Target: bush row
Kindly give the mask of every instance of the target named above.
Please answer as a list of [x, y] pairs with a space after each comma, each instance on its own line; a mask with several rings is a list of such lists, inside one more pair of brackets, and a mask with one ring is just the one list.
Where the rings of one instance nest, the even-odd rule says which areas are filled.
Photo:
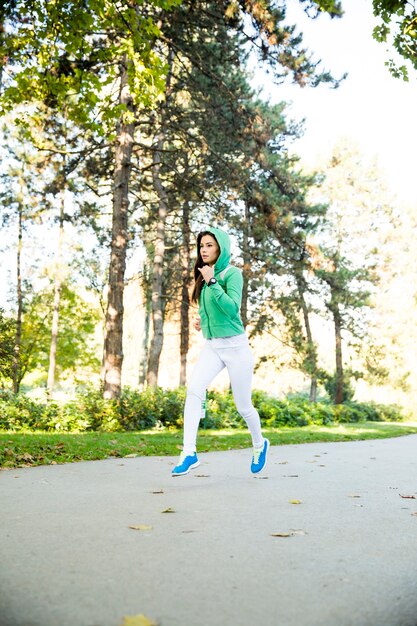
[[[181, 427], [183, 423], [183, 410], [186, 392], [185, 388], [168, 390], [157, 387], [139, 391], [125, 388], [118, 400], [104, 400], [99, 390], [89, 389], [77, 394], [76, 398], [65, 403], [36, 401], [22, 394], [17, 396], [7, 392], [0, 392], [0, 429], [13, 430], [36, 430], [73, 432], [96, 431], [127, 431], [169, 427]], [[405, 419], [398, 406], [351, 402], [336, 406], [324, 401], [313, 404], [301, 397], [281, 400], [256, 389], [253, 393], [253, 402], [259, 412], [263, 426], [304, 426], [312, 424], [321, 425], [343, 422], [378, 421], [400, 421]], [[204, 428], [244, 428], [245, 424], [236, 409], [230, 392], [209, 391], [206, 404], [206, 414], [200, 425]]]

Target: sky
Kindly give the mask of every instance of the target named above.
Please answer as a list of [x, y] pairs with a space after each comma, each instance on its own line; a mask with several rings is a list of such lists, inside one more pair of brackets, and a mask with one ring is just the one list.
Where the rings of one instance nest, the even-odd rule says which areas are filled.
[[417, 173], [415, 150], [417, 143], [417, 75], [411, 71], [409, 83], [393, 78], [384, 64], [392, 54], [386, 50], [387, 46], [375, 41], [372, 36], [373, 27], [378, 23], [372, 12], [372, 0], [344, 0], [343, 5], [346, 14], [340, 19], [331, 19], [325, 14], [314, 20], [307, 17], [297, 0], [288, 0], [287, 23], [296, 24], [297, 30], [302, 32], [305, 45], [313, 54], [314, 60], [321, 60], [323, 69], [329, 70], [337, 78], [348, 72], [347, 78], [337, 90], [324, 85], [313, 88], [301, 88], [295, 85], [272, 86], [270, 79], [257, 71], [256, 84], [263, 87], [264, 94], [273, 102], [286, 101], [290, 103], [286, 116], [297, 121], [305, 119], [304, 136], [293, 144], [292, 150], [300, 156], [304, 164], [314, 167], [331, 149], [338, 140], [346, 138], [357, 144], [364, 155], [371, 158], [376, 156], [390, 188], [403, 200], [417, 205], [415, 178]]

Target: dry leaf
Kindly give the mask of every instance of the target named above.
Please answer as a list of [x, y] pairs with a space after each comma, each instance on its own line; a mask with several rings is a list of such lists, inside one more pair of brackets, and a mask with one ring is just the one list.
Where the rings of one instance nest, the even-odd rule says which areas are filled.
[[180, 450], [182, 451], [183, 450], [183, 446], [182, 445], [178, 445], [178, 443], [175, 447]]
[[194, 474], [194, 477], [210, 477], [210, 475], [200, 474]]
[[124, 620], [121, 626], [158, 626], [158, 624], [142, 614], [134, 616], [124, 616]]
[[161, 511], [161, 513], [174, 513], [176, 512], [175, 509], [174, 509], [170, 507], [167, 508]]
[[299, 477], [299, 475], [283, 475], [283, 477]]
[[195, 530], [182, 530], [184, 531], [180, 531], [184, 534], [198, 532]]
[[130, 454], [124, 455], [124, 458], [136, 458], [138, 455], [136, 453], [132, 453]]
[[149, 493], [156, 494], [162, 494], [164, 493], [163, 489], [159, 489], [161, 490], [155, 490]]
[[410, 514], [413, 516], [417, 516], [417, 512], [414, 512]]
[[288, 461], [281, 461], [283, 462], [278, 462], [278, 464], [288, 464]]
[[259, 480], [260, 479], [269, 479], [269, 477], [267, 476], [256, 476], [255, 474], [254, 478]]
[[154, 526], [150, 525], [140, 524], [138, 525], [129, 525], [129, 527], [130, 529], [146, 531], [148, 530], [152, 530]]
[[292, 505], [293, 504], [297, 505], [302, 503], [302, 501], [297, 499], [293, 499], [289, 501]]
[[399, 494], [400, 497], [406, 499], [417, 499], [417, 497], [414, 495], [403, 495]]
[[348, 497], [355, 498], [360, 498], [361, 496], [357, 494], [348, 494]]
[[308, 534], [304, 531], [302, 530], [292, 530], [292, 528], [289, 532], [277, 533], [271, 533], [271, 536], [276, 537], [287, 537], [299, 535], [304, 535]]

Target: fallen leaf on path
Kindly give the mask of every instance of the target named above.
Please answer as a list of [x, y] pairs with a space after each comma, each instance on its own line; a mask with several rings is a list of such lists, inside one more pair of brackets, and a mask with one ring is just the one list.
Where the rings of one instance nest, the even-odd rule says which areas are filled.
[[124, 616], [124, 620], [121, 626], [158, 626], [158, 624], [144, 615], [140, 614], [135, 616]]
[[150, 492], [150, 493], [155, 494], [163, 494], [164, 492], [164, 490], [162, 489], [158, 490], [155, 490]]
[[302, 501], [297, 499], [293, 499], [289, 501], [292, 504], [297, 505], [302, 503]]
[[136, 458], [138, 455], [135, 453], [131, 453], [123, 456], [125, 457], [123, 458]]
[[202, 474], [194, 474], [194, 476], [199, 478], [202, 477], [210, 477], [210, 475]]
[[361, 496], [357, 494], [348, 494], [348, 497], [355, 498], [360, 498]]
[[322, 464], [320, 464], [319, 467], [326, 467], [326, 465]]
[[254, 476], [254, 478], [259, 480], [260, 479], [269, 479], [269, 477], [267, 476]]
[[414, 512], [410, 514], [413, 516], [417, 516], [417, 512]]
[[299, 535], [304, 535], [308, 534], [304, 531], [302, 530], [290, 530], [289, 532], [275, 533], [271, 533], [271, 536], [276, 537], [287, 537]]
[[182, 530], [184, 531], [180, 531], [184, 534], [198, 532], [195, 530]]
[[288, 464], [288, 461], [281, 461], [283, 462], [278, 462], [278, 464]]
[[299, 475], [283, 475], [283, 477], [299, 477]]
[[400, 497], [406, 499], [417, 499], [417, 497], [414, 495], [405, 495], [399, 494]]
[[161, 513], [174, 513], [176, 512], [175, 509], [174, 509], [170, 507], [167, 508], [161, 511]]
[[154, 526], [150, 525], [140, 524], [138, 525], [129, 525], [130, 530], [131, 529], [143, 531], [152, 530]]
[[316, 462], [315, 458], [314, 460], [309, 460], [305, 462], [312, 463], [316, 463]]
[[320, 457], [322, 455], [318, 454], [313, 455], [316, 457]]

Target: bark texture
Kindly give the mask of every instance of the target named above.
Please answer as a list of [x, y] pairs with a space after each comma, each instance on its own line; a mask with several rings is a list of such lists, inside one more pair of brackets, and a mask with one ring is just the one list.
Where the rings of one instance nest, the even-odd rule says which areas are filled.
[[62, 263], [63, 249], [64, 227], [65, 203], [65, 180], [61, 191], [58, 242], [57, 261], [57, 266], [55, 275], [54, 294], [51, 340], [49, 360], [49, 364], [47, 382], [47, 396], [51, 397], [55, 383], [56, 361], [57, 347], [59, 327], [59, 318], [62, 283]]
[[335, 330], [335, 347], [336, 369], [336, 385], [334, 403], [340, 405], [343, 401], [343, 393], [344, 377], [342, 355], [342, 336], [341, 332], [342, 328], [342, 322], [339, 307], [336, 303], [332, 308], [332, 312]]
[[[103, 367], [103, 392], [104, 398], [114, 398], [119, 396], [121, 391], [121, 378], [123, 359], [123, 308], [124, 282], [128, 236], [129, 183], [131, 168], [131, 160], [134, 137], [134, 122], [122, 118], [118, 126], [115, 146], [114, 163], [113, 206], [111, 252], [109, 271], [108, 300], [106, 313]], [[128, 70], [126, 60], [122, 59], [120, 73], [120, 89], [119, 102], [126, 106], [128, 112], [133, 112], [134, 106], [128, 82]]]
[[158, 197], [158, 217], [154, 250], [153, 270], [152, 277], [152, 325], [153, 331], [149, 349], [147, 372], [147, 384], [155, 387], [158, 383], [158, 377], [160, 357], [162, 350], [164, 338], [164, 314], [163, 285], [163, 274], [165, 250], [165, 236], [166, 220], [168, 213], [168, 197], [160, 176], [161, 160], [161, 152], [163, 148], [165, 138], [165, 134], [162, 130], [158, 137], [156, 148], [153, 155], [153, 185]]
[[296, 277], [297, 287], [302, 310], [304, 323], [307, 339], [307, 357], [309, 361], [310, 376], [311, 380], [310, 385], [310, 391], [309, 398], [310, 402], [317, 402], [317, 360], [316, 347], [313, 340], [307, 303], [305, 297], [305, 291], [302, 277], [298, 276]]
[[168, 70], [166, 86], [166, 98], [164, 106], [160, 113], [160, 128], [156, 135], [153, 155], [152, 174], [153, 186], [158, 199], [158, 208], [152, 277], [152, 336], [149, 349], [146, 380], [149, 386], [156, 386], [158, 382], [159, 363], [164, 339], [164, 320], [165, 306], [163, 294], [164, 262], [165, 253], [166, 223], [168, 212], [168, 196], [161, 176], [162, 156], [166, 135], [166, 128], [165, 121], [168, 115], [171, 95], [172, 68], [174, 57], [174, 51], [171, 49], [168, 55]]
[[181, 321], [180, 340], [180, 374], [179, 385], [186, 385], [187, 379], [187, 356], [189, 348], [189, 342], [190, 326], [189, 321], [190, 299], [190, 294], [189, 290], [190, 286], [190, 240], [189, 205], [186, 201], [183, 207], [183, 231], [182, 252], [181, 256], [182, 260], [182, 285], [181, 300], [180, 317]]
[[20, 193], [18, 201], [18, 235], [16, 260], [17, 298], [17, 308], [16, 327], [13, 362], [13, 391], [16, 395], [20, 390], [21, 373], [20, 361], [22, 326], [23, 304], [21, 265], [22, 242], [23, 234], [23, 183], [21, 180]]
[[243, 264], [243, 283], [241, 309], [241, 317], [243, 325], [246, 329], [248, 322], [248, 292], [249, 278], [251, 263], [251, 258], [249, 241], [250, 215], [249, 206], [247, 202], [245, 202], [245, 216], [243, 226], [242, 252]]

